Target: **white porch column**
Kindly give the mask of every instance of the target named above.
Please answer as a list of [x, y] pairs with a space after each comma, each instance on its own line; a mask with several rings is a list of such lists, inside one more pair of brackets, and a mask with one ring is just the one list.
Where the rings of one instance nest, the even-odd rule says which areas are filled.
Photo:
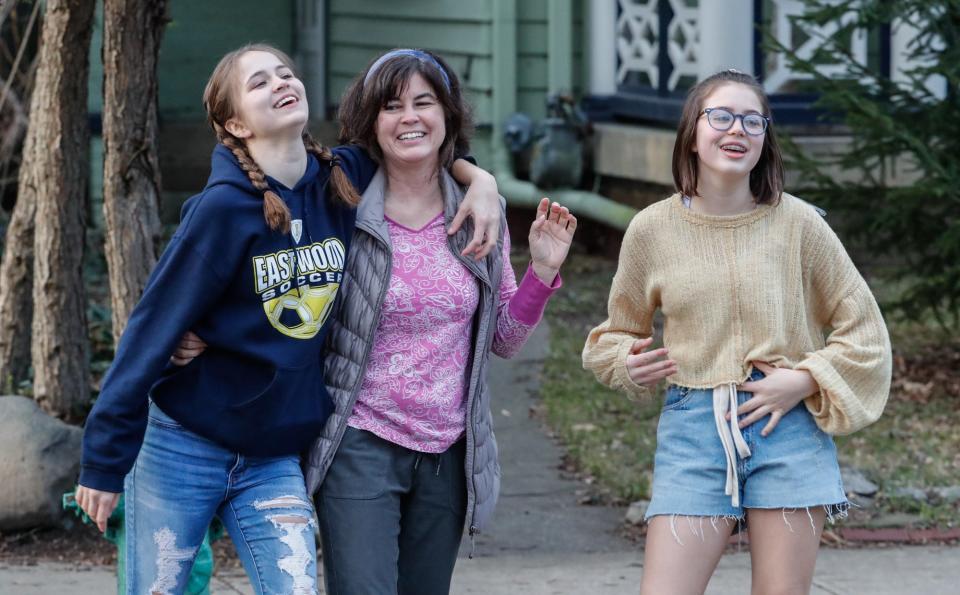
[[[918, 33], [918, 29], [912, 24], [900, 18], [894, 20], [891, 29], [891, 80], [898, 82], [906, 82], [905, 70], [916, 67], [929, 65], [908, 58], [909, 46]], [[937, 75], [929, 77], [926, 81], [926, 86], [933, 95], [941, 99], [945, 98], [947, 93], [947, 80], [942, 76]], [[943, 46], [942, 39], [939, 46]]]
[[589, 63], [588, 93], [595, 95], [610, 95], [616, 92], [616, 62], [617, 58], [616, 43], [616, 15], [617, 5], [616, 0], [592, 0], [589, 4], [589, 38], [588, 56], [584, 57]]
[[699, 0], [699, 26], [700, 42], [698, 80], [702, 80], [718, 71], [733, 68], [746, 73], [754, 74], [753, 54], [754, 48], [754, 17], [752, 0]]
[[326, 41], [325, 24], [326, 0], [297, 0], [295, 9], [296, 27], [296, 60], [300, 69], [309, 102], [311, 120], [325, 119], [327, 106], [326, 87], [325, 48]]

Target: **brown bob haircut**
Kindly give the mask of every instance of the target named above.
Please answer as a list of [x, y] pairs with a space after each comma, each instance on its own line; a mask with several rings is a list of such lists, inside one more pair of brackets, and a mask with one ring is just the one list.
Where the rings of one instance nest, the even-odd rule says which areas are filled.
[[[454, 70], [437, 54], [422, 50], [417, 50], [432, 57], [435, 63], [412, 55], [399, 54], [386, 60], [365, 80], [371, 67], [378, 60], [374, 60], [355, 78], [342, 97], [338, 115], [340, 123], [339, 142], [343, 144], [355, 144], [364, 148], [379, 164], [383, 165], [383, 155], [376, 138], [376, 124], [380, 110], [388, 103], [401, 95], [414, 74], [420, 74], [430, 85], [444, 111], [446, 136], [439, 150], [439, 165], [444, 168], [449, 168], [457, 157], [469, 154], [469, 140], [473, 132], [473, 122], [470, 107], [463, 98], [461, 84]], [[437, 68], [438, 63], [448, 78]]]
[[[696, 84], [689, 92], [684, 104], [673, 151], [672, 172], [676, 189], [684, 195], [692, 197], [698, 194], [698, 156], [695, 151], [697, 123], [702, 112], [706, 98], [718, 88], [728, 84], [740, 84], [749, 87], [757, 95], [765, 116], [771, 117], [769, 100], [762, 87], [753, 76], [734, 70], [725, 70], [712, 75]], [[751, 172], [749, 182], [751, 192], [758, 204], [775, 204], [779, 201], [784, 185], [784, 170], [781, 152], [773, 125], [767, 127], [759, 161]]]

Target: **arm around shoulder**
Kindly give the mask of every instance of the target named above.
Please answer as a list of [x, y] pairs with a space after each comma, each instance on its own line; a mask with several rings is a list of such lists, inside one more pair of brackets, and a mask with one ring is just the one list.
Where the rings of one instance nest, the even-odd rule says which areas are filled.
[[502, 232], [503, 211], [504, 199], [499, 195], [497, 184], [493, 175], [464, 158], [457, 158], [451, 167], [450, 172], [454, 179], [460, 184], [468, 186], [465, 197], [453, 219], [447, 233], [452, 234], [457, 232], [469, 215], [474, 221], [474, 234], [472, 240], [463, 251], [462, 255], [472, 255], [477, 259], [484, 257], [496, 246]]

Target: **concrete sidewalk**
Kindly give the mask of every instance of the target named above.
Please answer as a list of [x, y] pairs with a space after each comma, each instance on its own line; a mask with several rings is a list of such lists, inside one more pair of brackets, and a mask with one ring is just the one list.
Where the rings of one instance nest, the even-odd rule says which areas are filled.
[[[562, 479], [558, 471], [563, 452], [544, 435], [537, 420], [530, 419], [528, 412], [535, 400], [540, 365], [547, 350], [547, 331], [542, 325], [520, 355], [509, 363], [494, 357], [489, 375], [495, 401], [494, 415], [503, 471], [502, 493], [492, 528], [477, 539], [474, 559], [466, 559], [471, 546], [465, 539], [453, 581], [452, 593], [485, 595], [622, 594], [637, 593], [642, 569], [641, 548], [616, 536], [624, 510], [604, 507], [576, 505], [578, 482]], [[821, 549], [812, 593], [816, 595], [946, 595], [960, 592], [960, 548], [941, 546], [906, 546], [864, 549]], [[0, 595], [42, 595], [65, 592], [81, 595], [106, 595], [116, 590], [113, 567], [80, 568], [62, 563], [44, 563], [33, 566], [11, 566], [0, 562]], [[725, 555], [706, 593], [713, 595], [749, 593], [749, 554], [744, 551]], [[243, 572], [219, 572], [210, 587], [213, 595], [253, 593]]]
[[[586, 554], [516, 553], [462, 560], [456, 569], [452, 594], [498, 595], [637, 594], [642, 569], [640, 551]], [[886, 549], [821, 550], [812, 595], [952, 595], [960, 591], [960, 552], [958, 548], [906, 546]], [[107, 595], [115, 592], [115, 575], [111, 567], [82, 568], [60, 563], [44, 563], [33, 566], [10, 566], [0, 562], [0, 595], [47, 595], [53, 593], [70, 593], [76, 595]], [[749, 592], [749, 554], [744, 552], [724, 555], [707, 591], [708, 595], [744, 594]], [[215, 577], [211, 586], [212, 595], [254, 594], [243, 572], [232, 571]]]

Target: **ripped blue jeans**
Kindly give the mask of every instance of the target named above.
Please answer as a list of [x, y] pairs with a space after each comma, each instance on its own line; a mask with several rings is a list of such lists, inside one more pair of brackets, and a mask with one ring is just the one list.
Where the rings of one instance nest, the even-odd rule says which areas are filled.
[[[750, 453], [745, 457], [733, 449], [736, 468], [732, 488], [737, 498], [725, 492], [728, 474], [728, 461], [715, 417], [713, 389], [697, 389], [669, 385], [658, 425], [651, 502], [646, 513], [646, 519], [659, 515], [680, 515], [744, 521], [745, 509], [806, 509], [823, 506], [831, 520], [836, 516], [844, 517], [848, 504], [842, 485], [835, 444], [831, 437], [820, 429], [802, 402], [782, 417], [775, 429], [766, 437], [761, 436], [761, 431], [770, 419], [766, 417], [742, 430], [742, 437]], [[749, 399], [753, 393], [738, 391], [734, 397], [737, 407]], [[750, 380], [760, 380], [764, 374], [754, 369]]]
[[316, 554], [312, 514], [297, 456], [262, 458], [245, 457], [232, 452], [184, 428], [151, 403], [148, 426], [142, 447], [134, 467], [125, 479], [126, 563], [126, 594], [180, 594], [185, 589], [195, 556], [212, 519], [217, 515], [228, 530], [256, 594], [316, 594]]

